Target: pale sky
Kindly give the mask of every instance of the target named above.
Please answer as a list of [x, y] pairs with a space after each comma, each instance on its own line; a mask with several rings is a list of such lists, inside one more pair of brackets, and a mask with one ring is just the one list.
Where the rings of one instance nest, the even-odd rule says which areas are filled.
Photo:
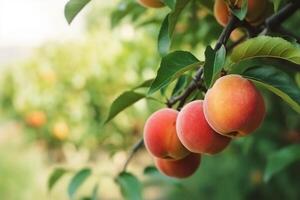
[[73, 22], [71, 26], [68, 25], [64, 17], [64, 6], [67, 0], [0, 0], [0, 48], [7, 47], [13, 47], [17, 46], [26, 47], [30, 47], [37, 46], [48, 40], [62, 40], [62, 39], [78, 37], [80, 35], [82, 28], [82, 22], [83, 18], [81, 13]]

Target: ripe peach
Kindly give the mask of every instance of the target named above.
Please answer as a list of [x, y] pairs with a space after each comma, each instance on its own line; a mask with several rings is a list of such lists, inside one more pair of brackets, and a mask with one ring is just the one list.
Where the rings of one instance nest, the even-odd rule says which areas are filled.
[[67, 123], [63, 121], [58, 121], [60, 122], [56, 122], [53, 127], [52, 132], [53, 136], [57, 139], [63, 141], [61, 140], [65, 140], [68, 137], [69, 133], [69, 127]]
[[186, 157], [182, 159], [178, 160], [169, 160], [165, 159], [155, 158], [155, 164], [158, 169], [161, 173], [171, 177], [178, 178], [185, 178], [191, 176], [198, 168], [200, 164], [201, 160], [201, 155], [199, 154], [191, 153]]
[[26, 123], [30, 126], [35, 128], [39, 128], [43, 126], [46, 122], [46, 116], [44, 112], [42, 111], [33, 111], [29, 113], [28, 113], [25, 118]]
[[164, 4], [164, 3], [159, 0], [138, 0], [138, 3], [143, 6], [145, 7], [154, 8], [158, 8], [166, 6]]
[[[264, 19], [266, 10], [268, 10], [268, 1], [266, 0], [249, 0], [248, 3], [248, 8], [246, 16], [246, 20], [253, 25], [257, 25], [261, 23]], [[229, 7], [225, 1], [226, 0], [216, 0], [214, 6], [214, 15], [216, 19], [220, 25], [224, 26], [228, 23], [230, 15], [230, 11]], [[242, 0], [230, 0], [231, 5], [235, 7], [240, 8], [242, 3]]]
[[260, 93], [255, 86], [251, 81], [244, 78], [239, 75], [228, 75], [220, 78], [216, 81], [212, 88], [208, 90], [206, 94], [203, 106], [204, 106], [204, 111], [205, 117], [208, 122], [213, 129], [217, 132], [223, 135], [228, 136], [243, 136], [248, 134], [252, 132], [259, 127], [263, 120], [265, 115], [265, 107], [263, 98]]
[[152, 114], [148, 119], [144, 127], [144, 142], [147, 149], [152, 155], [159, 158], [170, 159], [180, 159], [188, 155], [190, 152], [183, 146], [178, 138], [176, 131], [176, 120], [178, 115], [178, 111], [167, 108], [159, 110]]
[[231, 139], [228, 137], [223, 136], [217, 133], [210, 127], [205, 118], [203, 110], [203, 100], [196, 100], [185, 105], [178, 115], [176, 127], [177, 133], [180, 140], [185, 147], [190, 151], [196, 153], [215, 154], [223, 150], [229, 143]]

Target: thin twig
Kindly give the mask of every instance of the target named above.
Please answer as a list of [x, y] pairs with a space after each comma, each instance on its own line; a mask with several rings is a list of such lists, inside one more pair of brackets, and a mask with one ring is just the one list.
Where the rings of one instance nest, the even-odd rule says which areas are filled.
[[229, 22], [223, 30], [219, 37], [219, 38], [215, 46], [214, 50], [218, 50], [221, 46], [226, 44], [229, 38], [232, 31], [236, 28], [237, 28], [240, 23], [239, 19], [236, 16], [232, 15], [232, 17], [231, 17]]
[[144, 141], [142, 137], [132, 148], [129, 155], [126, 160], [123, 167], [123, 171], [122, 169], [123, 172], [126, 171], [128, 165], [132, 159], [134, 155], [138, 152], [139, 149], [144, 146]]
[[181, 96], [179, 103], [177, 107], [177, 110], [180, 110], [183, 106], [185, 103], [187, 99], [193, 91], [200, 87], [202, 84], [203, 68], [200, 68], [196, 73], [196, 74], [191, 84], [187, 87], [185, 91]]
[[243, 36], [235, 42], [234, 42], [231, 44], [227, 46], [227, 51], [230, 51], [231, 50], [246, 39], [248, 38], [247, 35], [245, 35]]
[[257, 36], [261, 31], [261, 29], [257, 27], [252, 26], [251, 24], [244, 19], [245, 20], [241, 21], [240, 27], [244, 27], [242, 28], [246, 29], [247, 32], [249, 37], [251, 38]]
[[192, 81], [182, 94], [171, 98], [171, 99], [166, 102], [167, 106], [170, 107], [174, 106], [177, 102], [182, 101], [182, 102], [185, 101], [186, 98], [198, 87], [200, 83], [199, 82], [203, 73], [203, 68], [200, 68], [196, 73], [196, 74], [193, 80]]
[[[166, 104], [169, 108], [170, 107], [174, 106], [178, 101], [179, 103], [177, 109], [178, 111], [182, 108], [185, 103], [187, 99], [192, 93], [192, 92], [198, 88], [200, 88], [206, 90], [206, 89], [202, 83], [203, 73], [203, 68], [199, 68], [196, 73], [195, 77], [194, 77], [192, 82], [190, 83], [186, 89], [181, 95], [173, 97], [169, 100], [168, 100]], [[232, 31], [236, 28], [239, 23], [239, 19], [234, 16], [230, 19], [230, 20], [226, 27], [223, 30], [216, 44], [214, 49], [216, 50], [220, 48], [223, 44], [226, 44], [229, 38]]]

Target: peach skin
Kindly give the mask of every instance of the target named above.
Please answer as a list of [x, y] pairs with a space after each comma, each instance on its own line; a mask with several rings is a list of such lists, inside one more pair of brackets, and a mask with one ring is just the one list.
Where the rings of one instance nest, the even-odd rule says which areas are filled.
[[160, 8], [165, 6], [164, 3], [163, 3], [159, 0], [138, 0], [138, 3], [143, 6], [145, 7], [152, 8]]
[[243, 30], [239, 29], [234, 29], [231, 33], [230, 37], [231, 41], [236, 42], [243, 38], [246, 34]]
[[218, 23], [223, 26], [226, 26], [229, 20], [229, 18], [230, 14], [229, 9], [225, 1], [223, 0], [216, 0], [214, 6], [214, 15]]
[[169, 108], [165, 108], [157, 111], [150, 116], [146, 122], [144, 128], [144, 141], [146, 148], [149, 152], [151, 154], [155, 157], [167, 159], [179, 159], [183, 158], [189, 154], [190, 152], [183, 146], [178, 138], [176, 131], [176, 120], [178, 115], [178, 111]]
[[251, 81], [246, 79], [239, 75], [228, 75], [222, 77], [217, 80], [211, 89], [209, 89], [205, 96], [204, 104], [204, 114], [206, 119], [212, 128], [217, 132], [223, 135], [232, 137], [237, 136], [244, 136], [249, 134], [259, 127], [263, 120], [265, 115], [265, 106], [263, 98], [260, 93], [255, 86]]
[[208, 123], [205, 118], [203, 110], [203, 100], [197, 100], [186, 104], [180, 112], [177, 119], [176, 128], [178, 136], [183, 145], [190, 151], [195, 153], [208, 154], [215, 154], [220, 152], [225, 149], [231, 140], [229, 137], [222, 136], [213, 130]]
[[159, 171], [163, 174], [170, 177], [177, 178], [186, 178], [190, 176], [195, 173], [199, 166], [201, 162], [201, 155], [192, 153], [186, 157], [182, 159], [178, 160], [169, 160], [157, 158], [155, 158], [155, 164]]

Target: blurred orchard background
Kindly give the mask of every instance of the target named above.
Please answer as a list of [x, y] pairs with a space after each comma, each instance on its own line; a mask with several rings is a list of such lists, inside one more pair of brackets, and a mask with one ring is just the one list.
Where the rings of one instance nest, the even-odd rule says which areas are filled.
[[[160, 60], [156, 48], [156, 42], [159, 25], [167, 12], [167, 8], [160, 10], [147, 10], [137, 5], [130, 10], [131, 14], [123, 19], [122, 4], [118, 1], [93, 1], [81, 12], [70, 26], [64, 18], [64, 7], [67, 0], [0, 0], [0, 198], [11, 200], [52, 199], [67, 199], [67, 186], [75, 172], [85, 167], [91, 167], [94, 175], [86, 181], [77, 192], [76, 197], [82, 199], [91, 193], [95, 183], [99, 183], [98, 192], [99, 199], [122, 199], [119, 188], [114, 179], [121, 170], [128, 154], [128, 150], [141, 136], [145, 119], [154, 111], [165, 106], [159, 102], [151, 100], [141, 100], [103, 127], [102, 123], [108, 112], [111, 102], [122, 92], [137, 85], [143, 81], [154, 77]], [[268, 157], [286, 145], [300, 143], [300, 116], [276, 96], [263, 90], [268, 110], [268, 115], [262, 127], [255, 133], [249, 137], [236, 140], [222, 153], [213, 157], [206, 156], [195, 176], [182, 181], [166, 178], [157, 172], [149, 155], [144, 151], [140, 151], [127, 168], [138, 177], [143, 187], [143, 195], [145, 199], [188, 199], [300, 199], [300, 162], [295, 162], [268, 180], [264, 180], [264, 173]], [[217, 24], [209, 11], [201, 10], [194, 16], [199, 20], [195, 26], [190, 27], [184, 22], [192, 16], [186, 15], [176, 28], [176, 42], [174, 48], [190, 50], [201, 56], [206, 45], [216, 40], [222, 28]], [[57, 166], [69, 170], [49, 192], [47, 184], [49, 176]], [[299, 22], [299, 11], [296, 16], [287, 22], [286, 27], [292, 27]], [[159, 94], [161, 100], [164, 100], [163, 94]], [[295, 79], [300, 82], [299, 74]]]

